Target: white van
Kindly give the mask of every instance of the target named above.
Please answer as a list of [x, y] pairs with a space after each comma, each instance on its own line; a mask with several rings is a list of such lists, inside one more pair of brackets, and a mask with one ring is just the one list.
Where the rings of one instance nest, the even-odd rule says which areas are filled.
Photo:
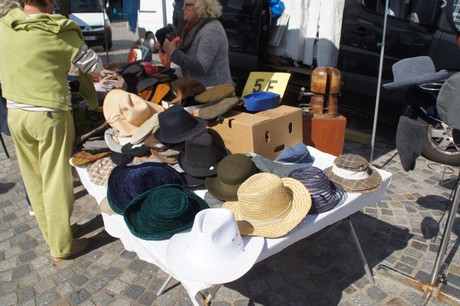
[[151, 31], [154, 35], [157, 30], [166, 26], [173, 23], [174, 0], [140, 0], [140, 8], [138, 12], [138, 34], [140, 38], [145, 38], [146, 32]]
[[108, 16], [101, 0], [56, 0], [56, 13], [61, 14], [76, 22], [80, 26], [86, 43], [90, 46], [101, 46], [106, 50], [110, 50], [112, 47], [112, 34], [109, 17]]

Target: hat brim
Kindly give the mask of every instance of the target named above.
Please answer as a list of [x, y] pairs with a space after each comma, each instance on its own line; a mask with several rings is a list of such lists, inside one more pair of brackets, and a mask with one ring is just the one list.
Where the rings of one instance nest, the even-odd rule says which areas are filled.
[[311, 209], [308, 214], [320, 214], [331, 210], [338, 206], [339, 204], [343, 203], [346, 196], [345, 190], [339, 185], [331, 181], [330, 182], [330, 189], [332, 196], [330, 200], [329, 200], [327, 204], [316, 205], [314, 200], [314, 196], [312, 194], [312, 205]]
[[189, 154], [186, 150], [182, 151], [179, 156], [179, 163], [182, 169], [188, 174], [197, 177], [203, 177], [212, 176], [217, 173], [217, 167], [220, 161], [227, 155], [227, 151], [224, 147], [216, 145], [216, 160], [215, 164], [211, 165], [207, 165], [206, 167], [201, 166], [193, 162], [193, 159], [187, 158], [187, 154]]
[[206, 189], [216, 198], [223, 201], [235, 201], [238, 199], [237, 196], [237, 191], [239, 187], [241, 184], [230, 185], [226, 185], [222, 184], [218, 177], [206, 177], [205, 182]]
[[206, 121], [201, 118], [197, 117], [194, 118], [198, 121], [198, 122], [193, 129], [188, 130], [186, 133], [177, 133], [173, 135], [166, 135], [164, 131], [165, 130], [161, 128], [161, 123], [159, 128], [154, 134], [155, 138], [159, 141], [163, 143], [174, 144], [182, 142], [206, 130]]
[[383, 87], [387, 89], [395, 89], [399, 88], [418, 84], [431, 82], [438, 81], [442, 80], [448, 77], [448, 72], [445, 70], [441, 70], [439, 71], [434, 73], [430, 73], [416, 76], [410, 76], [410, 78], [399, 80], [398, 81], [384, 84], [383, 83]]
[[231, 282], [243, 276], [246, 272], [250, 270], [257, 260], [265, 244], [265, 239], [262, 237], [242, 237], [244, 245], [244, 250], [234, 260], [227, 262], [221, 262], [217, 264], [212, 264], [205, 262], [201, 262], [197, 259], [191, 258], [188, 251], [191, 239], [191, 232], [180, 233], [173, 236], [168, 243], [166, 251], [166, 256], [167, 264], [173, 273], [179, 277], [213, 284], [221, 284]]
[[183, 173], [186, 183], [185, 182], [185, 187], [190, 188], [194, 188], [202, 186], [205, 184], [205, 177], [199, 177], [193, 176], [187, 173]]
[[332, 172], [332, 165], [331, 167], [324, 169], [330, 180], [339, 185], [346, 191], [349, 192], [363, 193], [367, 193], [375, 191], [380, 188], [382, 180], [380, 173], [373, 167], [369, 167], [368, 170], [369, 177], [365, 179], [359, 180], [352, 180], [341, 177]]
[[[151, 232], [146, 229], [139, 220], [141, 215], [145, 213], [139, 209], [143, 205], [144, 201], [155, 188], [153, 188], [140, 195], [131, 201], [124, 212], [124, 219], [127, 226], [131, 233], [136, 237], [145, 240], [165, 240], [171, 238], [173, 235], [191, 228], [194, 221], [194, 216], [191, 216], [189, 221], [183, 220], [175, 224], [174, 228], [166, 228], [162, 231]], [[189, 201], [194, 201], [198, 206], [199, 211], [209, 207], [205, 201], [191, 191], [185, 189], [185, 194], [189, 199]]]
[[311, 196], [307, 188], [298, 180], [291, 178], [281, 178], [284, 186], [292, 194], [292, 200], [289, 209], [281, 216], [272, 220], [265, 220], [261, 221], [257, 220], [242, 219], [240, 211], [240, 203], [237, 201], [229, 201], [224, 203], [222, 207], [232, 210], [237, 221], [241, 235], [260, 236], [271, 238], [276, 238], [284, 236], [292, 230], [303, 220], [310, 210], [312, 203]]

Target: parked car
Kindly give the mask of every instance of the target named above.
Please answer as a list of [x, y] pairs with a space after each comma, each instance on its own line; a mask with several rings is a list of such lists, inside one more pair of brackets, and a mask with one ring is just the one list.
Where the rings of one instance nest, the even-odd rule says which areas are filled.
[[81, 28], [85, 42], [89, 46], [102, 46], [106, 50], [111, 50], [112, 46], [112, 32], [109, 18], [101, 0], [58, 0], [56, 3], [56, 13], [61, 14], [76, 22]]

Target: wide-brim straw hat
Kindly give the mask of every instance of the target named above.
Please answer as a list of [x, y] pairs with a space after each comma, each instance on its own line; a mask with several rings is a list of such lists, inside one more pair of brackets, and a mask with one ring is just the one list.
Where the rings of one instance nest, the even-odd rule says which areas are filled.
[[418, 57], [405, 58], [392, 65], [393, 78], [394, 82], [383, 84], [383, 87], [387, 89], [393, 89], [408, 86], [432, 82], [442, 80], [448, 78], [448, 72], [445, 70], [441, 70], [436, 72], [434, 64], [430, 57], [426, 56], [416, 56]]
[[191, 232], [175, 234], [168, 243], [166, 254], [167, 265], [175, 275], [184, 278], [214, 284], [222, 284], [236, 280], [250, 270], [258, 258], [261, 252], [265, 242], [264, 237], [252, 237], [244, 236], [243, 238], [239, 232], [235, 218], [230, 210], [221, 208], [210, 208], [201, 211], [196, 215]]
[[252, 176], [242, 183], [238, 190], [238, 200], [225, 202], [222, 207], [227, 208], [233, 211], [238, 224], [241, 235], [261, 236], [269, 238], [277, 238], [285, 235], [295, 228], [305, 217], [311, 208], [312, 203], [310, 194], [306, 187], [298, 180], [291, 178], [281, 178], [274, 174], [268, 173], [259, 173]]
[[341, 154], [334, 161], [334, 165], [324, 170], [328, 176], [330, 180], [344, 188], [348, 192], [367, 193], [372, 192], [380, 188], [382, 182], [382, 178], [379, 172], [373, 167], [371, 167], [366, 159], [356, 154]]
[[154, 113], [163, 112], [164, 109], [160, 106], [145, 100], [135, 94], [119, 89], [112, 89], [105, 97], [103, 105], [103, 113], [106, 120], [109, 124], [111, 126], [122, 134], [130, 137], [143, 123], [152, 117]]

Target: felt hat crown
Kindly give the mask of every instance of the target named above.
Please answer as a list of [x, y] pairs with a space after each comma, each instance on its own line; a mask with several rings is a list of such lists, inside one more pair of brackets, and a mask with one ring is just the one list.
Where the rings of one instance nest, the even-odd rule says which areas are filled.
[[288, 176], [296, 179], [306, 186], [312, 198], [312, 206], [308, 214], [317, 214], [329, 211], [341, 203], [344, 198], [345, 192], [341, 186], [330, 181], [325, 172], [317, 167], [312, 166], [310, 167], [293, 170]]
[[238, 201], [229, 201], [224, 203], [222, 207], [227, 208], [233, 211], [238, 224], [239, 229], [242, 235], [248, 235], [261, 236], [271, 238], [281, 237], [293, 230], [305, 217], [309, 211], [312, 203], [310, 194], [306, 187], [296, 179], [290, 178], [281, 178], [274, 174], [268, 173], [257, 173], [250, 177], [244, 182], [240, 186], [237, 193], [238, 197]]
[[140, 97], [136, 95], [120, 89], [112, 89], [105, 97], [103, 105], [103, 114], [108, 123], [122, 134], [128, 136], [133, 135], [137, 128], [138, 128], [155, 113], [163, 111], [163, 107], [144, 100]]
[[204, 132], [190, 138], [185, 141], [185, 146], [179, 157], [179, 163], [182, 169], [189, 175], [197, 177], [205, 177], [217, 174], [217, 167], [219, 163], [227, 154], [227, 152], [225, 148], [216, 144], [210, 134], [206, 132]]
[[383, 85], [384, 88], [393, 89], [412, 85], [437, 81], [447, 78], [448, 74], [446, 70], [441, 70], [436, 72], [434, 64], [431, 58], [427, 56], [416, 56], [418, 57], [405, 58], [393, 64], [392, 69], [394, 81]]
[[243, 182], [251, 176], [259, 172], [257, 168], [251, 159], [251, 158], [243, 154], [238, 153], [228, 155], [222, 159], [217, 168], [217, 175], [214, 177], [206, 177], [205, 182], [206, 187], [208, 190], [215, 198], [226, 201], [237, 199], [237, 190]]
[[107, 199], [111, 208], [119, 214], [123, 215], [126, 208], [132, 200], [141, 194], [155, 187], [167, 184], [183, 184], [184, 180], [183, 175], [178, 172], [171, 167], [165, 164], [156, 162], [145, 162], [137, 165], [119, 165], [114, 168], [110, 174], [108, 180]]
[[380, 173], [375, 168], [371, 167], [366, 159], [356, 154], [341, 154], [334, 161], [334, 165], [324, 170], [327, 174], [330, 180], [344, 188], [348, 192], [354, 192], [365, 193], [374, 191], [380, 187], [382, 180]]
[[193, 116], [189, 113], [180, 105], [176, 104], [158, 115], [160, 127], [155, 133], [155, 138], [159, 141], [165, 143], [172, 143], [174, 144], [182, 142], [189, 138], [202, 132], [206, 129], [206, 123], [203, 119]]
[[239, 232], [235, 218], [230, 210], [222, 208], [208, 208], [197, 213], [192, 227], [191, 232], [176, 234], [169, 241], [166, 252], [166, 257], [168, 266], [175, 275], [189, 279], [215, 284], [220, 284], [232, 281], [244, 275], [253, 265], [256, 261], [264, 245], [264, 241], [263, 237], [242, 237]]
[[131, 201], [125, 211], [124, 218], [127, 225], [132, 234], [137, 237], [146, 240], [163, 240], [171, 238], [174, 234], [183, 231], [192, 227], [195, 216], [199, 211], [208, 208], [207, 203], [194, 193], [181, 185], [173, 184], [167, 184], [148, 190]]

